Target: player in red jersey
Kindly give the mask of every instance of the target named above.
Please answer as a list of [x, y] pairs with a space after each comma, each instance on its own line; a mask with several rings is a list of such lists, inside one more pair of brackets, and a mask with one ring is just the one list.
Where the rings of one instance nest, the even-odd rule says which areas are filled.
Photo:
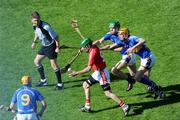
[[69, 75], [73, 77], [76, 76], [89, 72], [91, 69], [95, 71], [94, 72], [87, 80], [83, 82], [83, 86], [85, 94], [86, 100], [85, 104], [81, 109], [81, 111], [86, 112], [90, 112], [90, 86], [94, 84], [99, 82], [104, 91], [104, 92], [106, 96], [112, 99], [119, 104], [122, 109], [123, 109], [125, 116], [128, 114], [129, 110], [129, 106], [122, 100], [116, 95], [113, 93], [112, 93], [110, 85], [110, 77], [108, 69], [106, 68], [106, 64], [100, 52], [100, 50], [96, 45], [92, 45], [92, 41], [88, 38], [85, 38], [81, 43], [82, 52], [83, 51], [88, 52], [89, 62], [88, 61], [88, 66], [83, 69], [79, 71], [74, 71]]

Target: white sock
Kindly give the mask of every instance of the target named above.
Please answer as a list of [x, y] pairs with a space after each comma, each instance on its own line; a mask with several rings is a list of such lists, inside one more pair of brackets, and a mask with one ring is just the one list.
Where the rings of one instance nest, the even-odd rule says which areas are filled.
[[46, 79], [41, 79], [41, 82], [46, 82]]
[[90, 109], [90, 105], [85, 105], [85, 108]]
[[128, 109], [129, 106], [125, 104], [125, 105], [121, 108], [125, 110]]
[[57, 86], [62, 87], [64, 85], [62, 83], [58, 83]]

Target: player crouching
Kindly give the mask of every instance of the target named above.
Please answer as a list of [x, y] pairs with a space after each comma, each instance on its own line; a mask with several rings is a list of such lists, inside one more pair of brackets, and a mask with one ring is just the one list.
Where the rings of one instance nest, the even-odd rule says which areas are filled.
[[[42, 116], [46, 108], [46, 103], [44, 99], [44, 98], [39, 91], [31, 87], [31, 78], [29, 76], [25, 75], [26, 76], [23, 76], [21, 80], [22, 84], [22, 87], [15, 91], [13, 95], [11, 103], [9, 107], [9, 109], [10, 111], [15, 109], [15, 104], [17, 107], [17, 115], [16, 113], [17, 118], [15, 119], [20, 120], [39, 120], [39, 117], [43, 117]], [[37, 106], [36, 102], [39, 101], [40, 101], [41, 105], [41, 109], [40, 112], [37, 113]]]
[[125, 117], [128, 114], [129, 110], [130, 109], [128, 105], [116, 95], [113, 93], [112, 93], [110, 85], [110, 77], [108, 69], [106, 68], [106, 64], [101, 55], [100, 50], [96, 45], [92, 45], [92, 41], [88, 38], [85, 38], [81, 43], [82, 52], [83, 51], [88, 52], [89, 58], [88, 66], [82, 70], [78, 71], [75, 71], [69, 75], [73, 77], [76, 76], [89, 72], [91, 69], [95, 71], [94, 72], [87, 80], [83, 82], [83, 86], [85, 94], [86, 100], [85, 104], [81, 109], [81, 111], [86, 112], [90, 112], [90, 86], [94, 84], [99, 82], [104, 91], [105, 95], [110, 98], [112, 99], [119, 104], [122, 109], [123, 109]]

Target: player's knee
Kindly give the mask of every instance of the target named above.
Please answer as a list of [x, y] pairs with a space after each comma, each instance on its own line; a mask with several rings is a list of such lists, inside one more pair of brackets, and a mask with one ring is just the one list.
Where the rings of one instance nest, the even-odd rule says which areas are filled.
[[133, 77], [135, 77], [136, 73], [137, 72], [133, 71], [129, 70], [129, 74]]
[[127, 73], [128, 76], [131, 76], [131, 78], [135, 79], [135, 75], [137, 74], [133, 73], [129, 73], [131, 74]]
[[111, 98], [111, 92], [108, 90], [104, 92], [106, 94], [104, 95], [110, 98]]
[[112, 67], [111, 72], [112, 73], [114, 74], [117, 73], [118, 69], [116, 67]]
[[132, 72], [131, 74], [132, 78], [134, 78], [136, 73]]
[[90, 86], [85, 80], [83, 83], [83, 87], [84, 89], [88, 89]]
[[34, 64], [38, 67], [40, 65], [40, 61], [39, 61], [36, 59], [34, 59]]
[[60, 72], [61, 74], [61, 69], [59, 68], [58, 68], [54, 69], [54, 71], [55, 73]]
[[59, 69], [58, 65], [55, 63], [51, 63], [51, 68], [52, 66], [53, 70], [55, 70]]
[[150, 72], [148, 71], [144, 73], [144, 77], [148, 78], [148, 80], [150, 76]]
[[55, 71], [59, 68], [51, 64], [52, 69]]
[[112, 67], [111, 70], [112, 73], [114, 73], [115, 69], [115, 67]]

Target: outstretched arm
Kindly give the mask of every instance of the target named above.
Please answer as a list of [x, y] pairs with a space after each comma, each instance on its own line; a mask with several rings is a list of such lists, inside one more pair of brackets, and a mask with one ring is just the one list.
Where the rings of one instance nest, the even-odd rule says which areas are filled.
[[118, 47], [119, 46], [115, 43], [108, 45], [106, 45], [100, 48], [100, 50], [112, 50]]
[[75, 71], [70, 74], [69, 75], [73, 77], [76, 76], [89, 72], [91, 70], [91, 66], [89, 66], [85, 67], [85, 68], [81, 70], [76, 72], [77, 71]]
[[93, 42], [94, 45], [102, 44], [103, 42], [103, 38], [100, 39]]
[[115, 48], [114, 50], [115, 52], [119, 52], [124, 48], [122, 47], [117, 47], [119, 48]]

